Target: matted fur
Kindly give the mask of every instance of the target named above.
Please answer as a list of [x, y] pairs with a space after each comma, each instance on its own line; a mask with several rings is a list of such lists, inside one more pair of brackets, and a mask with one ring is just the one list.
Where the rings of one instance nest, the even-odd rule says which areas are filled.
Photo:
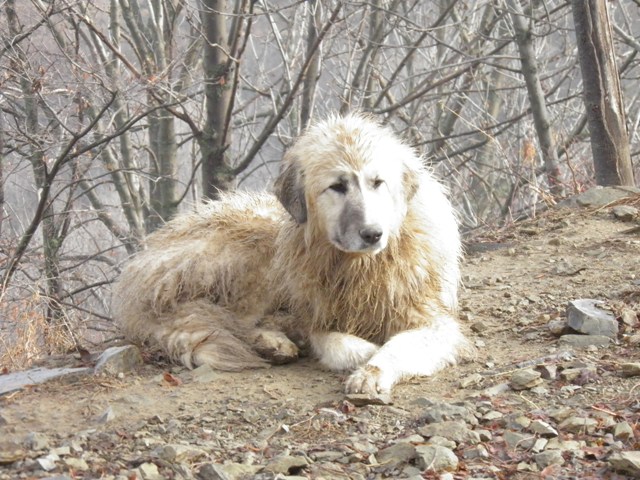
[[114, 312], [128, 338], [152, 342], [189, 367], [205, 363], [219, 369], [234, 370], [265, 365], [265, 360], [283, 362], [297, 357], [297, 346], [287, 339], [297, 332], [309, 340], [321, 363], [334, 370], [355, 370], [345, 385], [349, 392], [388, 391], [396, 382], [410, 375], [428, 375], [453, 362], [466, 345], [455, 318], [459, 272], [460, 241], [454, 214], [441, 185], [428, 173], [415, 153], [388, 130], [366, 116], [356, 114], [329, 119], [309, 128], [285, 155], [275, 194], [226, 193], [220, 201], [203, 205], [199, 211], [177, 217], [148, 239], [147, 247], [126, 266], [114, 291]]

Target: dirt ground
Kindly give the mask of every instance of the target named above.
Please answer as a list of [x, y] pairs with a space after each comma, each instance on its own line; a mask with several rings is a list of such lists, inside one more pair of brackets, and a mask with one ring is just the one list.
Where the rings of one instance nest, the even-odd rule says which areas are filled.
[[[502, 231], [486, 232], [471, 239], [463, 270], [464, 287], [461, 294], [461, 319], [478, 353], [473, 361], [447, 369], [432, 378], [416, 379], [395, 388], [392, 405], [353, 406], [340, 391], [343, 376], [322, 370], [311, 358], [266, 370], [237, 373], [215, 372], [207, 378], [197, 380], [184, 368], [153, 362], [120, 378], [103, 376], [51, 382], [0, 397], [0, 479], [27, 478], [413, 478], [533, 478], [627, 478], [606, 461], [613, 451], [640, 451], [639, 412], [640, 377], [623, 377], [620, 364], [640, 361], [639, 328], [622, 323], [616, 344], [605, 347], [574, 348], [560, 345], [551, 325], [564, 321], [567, 301], [580, 298], [602, 299], [619, 319], [625, 310], [639, 312], [640, 290], [640, 232], [628, 232], [638, 223], [625, 223], [613, 217], [610, 206], [598, 209], [556, 209]], [[464, 400], [480, 423], [469, 428], [485, 431], [481, 442], [487, 455], [467, 455], [471, 445], [461, 441], [450, 447], [460, 461], [449, 473], [434, 473], [411, 457], [388, 465], [376, 460], [382, 450], [407, 436], [414, 446], [427, 442], [425, 435], [412, 437], [425, 425], [424, 413], [434, 401], [451, 405]], [[487, 412], [498, 412], [502, 419], [518, 416], [545, 420], [557, 429], [561, 422], [554, 414], [564, 408], [577, 417], [597, 419], [596, 427], [577, 432], [559, 432], [559, 439], [579, 442], [562, 451], [561, 464], [546, 465], [537, 461], [531, 448], [509, 447], [506, 431], [518, 429], [505, 420], [491, 421], [482, 416]], [[539, 388], [488, 393], [486, 389], [509, 382], [515, 370], [541, 363], [565, 368], [587, 368], [588, 375], [575, 382], [561, 376], [543, 381]], [[632, 431], [629, 435], [614, 439], [609, 426], [626, 420]], [[303, 465], [273, 467], [274, 459], [304, 459]], [[39, 459], [53, 454], [53, 468], [45, 468]], [[563, 350], [573, 352], [573, 360], [556, 355]], [[237, 465], [224, 471], [204, 466]], [[638, 205], [640, 196], [625, 203]]]

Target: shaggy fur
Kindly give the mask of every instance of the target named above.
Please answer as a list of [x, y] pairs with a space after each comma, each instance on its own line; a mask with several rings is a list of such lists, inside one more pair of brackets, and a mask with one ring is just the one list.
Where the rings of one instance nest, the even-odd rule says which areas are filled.
[[397, 381], [412, 375], [430, 375], [454, 361], [466, 345], [455, 318], [459, 272], [460, 241], [454, 214], [441, 186], [424, 167], [413, 151], [384, 127], [361, 115], [331, 118], [308, 129], [285, 155], [281, 174], [276, 183], [276, 195], [237, 193], [224, 195], [221, 201], [204, 205], [198, 212], [182, 215], [148, 238], [147, 247], [128, 264], [115, 287], [114, 312], [129, 339], [154, 343], [189, 367], [204, 364], [223, 370], [237, 370], [294, 360], [299, 350], [292, 340], [307, 339], [322, 364], [333, 370], [354, 370], [346, 382], [346, 392], [372, 393], [390, 390]]

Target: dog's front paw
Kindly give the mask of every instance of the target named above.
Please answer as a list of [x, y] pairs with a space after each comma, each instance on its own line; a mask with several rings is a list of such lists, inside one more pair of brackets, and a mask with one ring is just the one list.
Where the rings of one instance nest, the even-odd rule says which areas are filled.
[[345, 382], [345, 393], [350, 394], [362, 394], [374, 396], [383, 393], [389, 393], [392, 386], [389, 382], [385, 381], [382, 370], [378, 367], [367, 364], [354, 371]]

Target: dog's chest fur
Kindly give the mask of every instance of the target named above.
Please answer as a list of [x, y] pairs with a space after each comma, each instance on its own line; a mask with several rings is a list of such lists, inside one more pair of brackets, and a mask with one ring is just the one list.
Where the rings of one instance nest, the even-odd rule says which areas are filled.
[[292, 313], [308, 325], [311, 331], [334, 331], [351, 334], [378, 344], [383, 343], [398, 332], [423, 326], [444, 308], [435, 299], [439, 298], [440, 275], [428, 261], [430, 252], [427, 245], [414, 233], [391, 240], [387, 248], [377, 255], [359, 255], [340, 252], [326, 242], [319, 242], [309, 245], [305, 243], [302, 229], [292, 226], [283, 230], [278, 242], [281, 252], [287, 252], [287, 258], [277, 257], [274, 264], [279, 266], [275, 280], [291, 303]]

